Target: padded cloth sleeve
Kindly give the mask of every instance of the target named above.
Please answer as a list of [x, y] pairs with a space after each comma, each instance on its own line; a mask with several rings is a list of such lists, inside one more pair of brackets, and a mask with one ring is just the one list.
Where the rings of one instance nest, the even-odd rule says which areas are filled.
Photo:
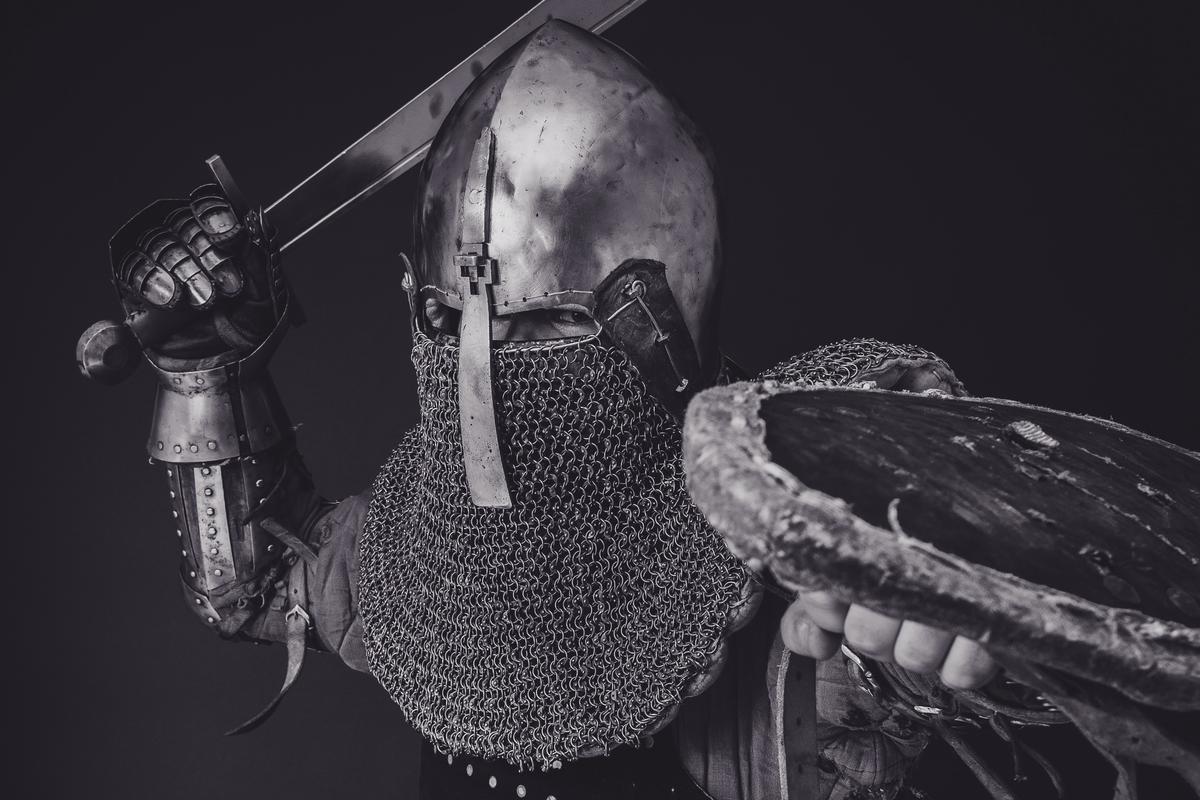
[[319, 545], [319, 557], [315, 568], [310, 567], [308, 577], [311, 613], [316, 633], [325, 648], [338, 654], [349, 667], [368, 673], [362, 637], [362, 625], [358, 609], [359, 541], [371, 495], [369, 491], [346, 498], [318, 523], [314, 536]]

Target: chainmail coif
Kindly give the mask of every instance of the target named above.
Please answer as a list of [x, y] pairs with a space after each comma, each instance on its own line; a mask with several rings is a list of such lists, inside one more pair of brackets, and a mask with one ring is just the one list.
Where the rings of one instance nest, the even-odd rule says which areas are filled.
[[649, 394], [624, 354], [591, 338], [564, 343], [508, 343], [495, 349], [493, 363], [499, 431], [513, 504], [512, 509], [478, 508], [471, 503], [463, 466], [457, 393], [457, 347], [416, 333], [413, 347], [422, 423], [402, 441], [378, 476], [361, 546], [360, 606], [370, 669], [417, 729], [440, 750], [539, 766], [637, 741], [667, 720], [696, 677], [714, 666], [732, 622], [747, 601], [748, 575], [688, 498], [681, 460], [679, 426]]
[[956, 394], [963, 394], [966, 390], [945, 361], [926, 349], [910, 344], [895, 344], [871, 338], [857, 338], [838, 341], [796, 355], [762, 372], [756, 380], [771, 380], [783, 383], [812, 383], [836, 385], [846, 385], [860, 380], [866, 375], [888, 363], [913, 364], [927, 364], [936, 368], [938, 372], [950, 385]]

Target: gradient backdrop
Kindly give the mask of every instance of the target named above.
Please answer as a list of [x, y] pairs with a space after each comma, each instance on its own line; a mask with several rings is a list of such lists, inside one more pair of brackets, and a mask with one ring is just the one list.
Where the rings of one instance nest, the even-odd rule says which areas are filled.
[[[270, 202], [523, 12], [528, 0], [430, 3], [275, 3], [11, 4], [5, 10], [6, 254], [10, 353], [7, 448], [7, 722], [12, 796], [133, 798], [408, 797], [415, 784], [417, 739], [374, 681], [318, 656], [271, 723], [250, 736], [225, 740], [219, 733], [260, 708], [282, 677], [282, 649], [221, 643], [184, 608], [177, 583], [177, 552], [161, 473], [147, 466], [142, 449], [153, 393], [149, 371], [113, 390], [89, 384], [75, 373], [71, 349], [85, 324], [117, 312], [107, 276], [106, 237], [153, 198], [183, 194], [208, 177], [202, 159], [220, 152], [250, 197]], [[673, 92], [713, 140], [722, 169], [726, 254], [723, 339], [730, 354], [752, 370], [838, 337], [870, 336], [925, 345], [948, 359], [973, 391], [1102, 415], [1197, 449], [1197, 214], [1200, 210], [1200, 5], [1178, 4], [697, 2], [654, 0], [610, 33]], [[311, 321], [291, 334], [273, 367], [320, 487], [333, 498], [361, 490], [416, 414], [397, 252], [411, 246], [412, 173], [287, 253], [286, 264]]]

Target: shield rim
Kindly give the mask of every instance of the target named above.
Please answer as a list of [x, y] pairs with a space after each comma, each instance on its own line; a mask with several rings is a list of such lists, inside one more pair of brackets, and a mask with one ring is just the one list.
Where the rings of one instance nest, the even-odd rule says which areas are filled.
[[[898, 398], [905, 394], [872, 388], [790, 384], [767, 382], [741, 382], [701, 392], [688, 407], [683, 447], [689, 489], [695, 501], [737, 556], [746, 561], [759, 562], [787, 587], [825, 588], [845, 602], [856, 602], [980, 641], [1008, 656], [1060, 670], [1112, 687], [1139, 702], [1176, 710], [1200, 710], [1200, 629], [1132, 610], [1104, 605], [957, 557], [920, 540], [874, 526], [855, 515], [845, 501], [809, 487], [772, 459], [765, 442], [766, 426], [758, 411], [764, 399], [781, 394], [808, 391], [876, 391]], [[1200, 454], [1111, 421], [1003, 399], [970, 397], [961, 399], [1080, 419], [1153, 441], [1189, 457], [1200, 458]], [[827, 576], [839, 565], [857, 567], [857, 586], [840, 585]], [[959, 398], [938, 394], [947, 403]]]

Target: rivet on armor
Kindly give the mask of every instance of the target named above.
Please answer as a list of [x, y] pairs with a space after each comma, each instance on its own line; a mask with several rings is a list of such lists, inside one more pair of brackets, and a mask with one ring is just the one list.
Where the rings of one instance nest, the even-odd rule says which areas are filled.
[[178, 511], [174, 510], [172, 510], [172, 517], [177, 519], [178, 517]]
[[526, 789], [523, 784], [516, 787], [516, 793], [517, 797], [522, 798], [526, 797]]
[[257, 465], [257, 459], [252, 457], [249, 462], [253, 465]]
[[261, 488], [264, 484], [264, 480], [260, 478], [256, 480], [254, 484], [256, 488]]
[[201, 470], [201, 474], [205, 476], [209, 476], [212, 472], [211, 468], [207, 467], [203, 467]]
[[473, 775], [473, 765], [468, 763], [465, 770], [467, 775], [469, 776]]
[[182, 451], [182, 446], [178, 444], [174, 445], [173, 449], [175, 453], [181, 453]]
[[206, 621], [210, 624], [215, 624], [215, 620], [212, 616], [208, 617]]
[[182, 557], [186, 558], [188, 556], [188, 552], [187, 550], [183, 550], [181, 551]]
[[209, 551], [211, 555], [217, 555], [219, 552], [219, 548], [215, 547], [211, 547]]
[[176, 530], [177, 537], [182, 537], [182, 531], [179, 529]]
[[453, 764], [453, 756], [451, 755], [447, 755], [447, 762], [448, 766]]
[[205, 496], [209, 496], [211, 497], [214, 493], [213, 489], [210, 487], [206, 487], [203, 492]]
[[189, 577], [194, 578], [196, 577], [196, 575], [195, 571], [189, 571]]
[[206, 443], [209, 449], [214, 451], [218, 449], [218, 442], [210, 440]]
[[209, 516], [214, 516], [216, 512], [213, 508], [210, 507], [205, 509], [205, 514]]
[[214, 526], [208, 526], [207, 532], [210, 537], [215, 537], [218, 533], [218, 529]]
[[182, 384], [182, 379], [178, 377], [176, 377], [172, 379], [173, 384], [178, 385]]
[[158, 441], [160, 442], [157, 442], [157, 449], [161, 451], [162, 450], [164, 449], [164, 444], [162, 441]]
[[198, 445], [197, 445], [193, 443], [189, 445], [189, 450], [194, 453], [198, 452], [199, 448]]
[[[265, 550], [269, 553], [273, 552], [276, 546], [272, 544], [268, 544]], [[453, 762], [449, 762], [447, 763], [451, 763]]]
[[223, 573], [222, 569], [218, 568], [213, 571], [215, 576], [221, 576]]
[[175, 493], [172, 489], [169, 493], [170, 498], [174, 499], [176, 495], [175, 494]]
[[495, 776], [490, 776], [488, 782], [490, 788], [496, 788], [497, 784], [497, 780]]
[[195, 376], [195, 383], [198, 385], [203, 385], [205, 381], [203, 377], [199, 376]]
[[266, 502], [266, 498], [261, 498], [258, 500], [258, 504], [260, 504], [260, 505]]
[[[172, 470], [168, 468], [166, 471], [168, 477], [172, 477], [174, 475], [173, 474]], [[161, 448], [161, 443], [160, 446]]]
[[203, 600], [200, 598], [195, 598], [195, 602], [197, 606], [203, 605]]

